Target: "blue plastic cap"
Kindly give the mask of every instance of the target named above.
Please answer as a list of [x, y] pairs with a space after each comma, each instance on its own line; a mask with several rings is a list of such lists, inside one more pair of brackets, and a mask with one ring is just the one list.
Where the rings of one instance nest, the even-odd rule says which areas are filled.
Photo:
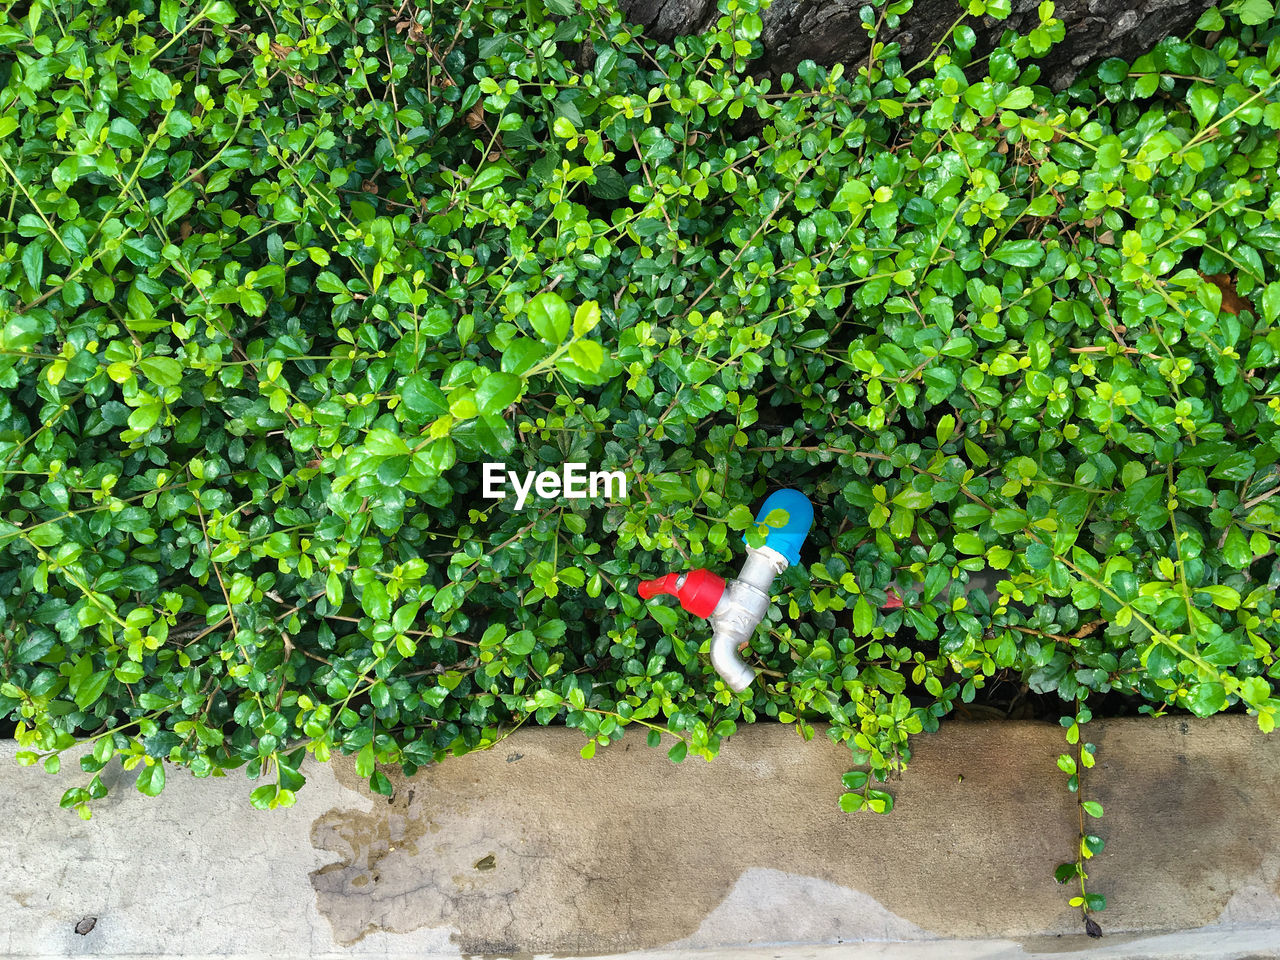
[[[763, 503], [755, 519], [756, 524], [763, 524], [770, 513], [776, 510], [786, 511], [788, 518], [782, 527], [769, 527], [764, 545], [780, 553], [791, 565], [798, 563], [801, 548], [813, 524], [814, 512], [813, 505], [805, 495], [794, 489], [782, 489], [770, 494]], [[742, 541], [747, 542], [745, 534]]]

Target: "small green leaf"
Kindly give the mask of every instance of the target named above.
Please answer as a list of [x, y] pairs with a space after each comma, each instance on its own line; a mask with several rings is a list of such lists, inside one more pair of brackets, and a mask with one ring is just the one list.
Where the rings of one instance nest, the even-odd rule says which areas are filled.
[[508, 637], [504, 644], [505, 649], [518, 656], [525, 656], [533, 652], [536, 645], [536, 638], [533, 632], [529, 630], [520, 630]]
[[954, 433], [956, 422], [955, 417], [950, 414], [945, 414], [939, 419], [935, 429], [935, 434], [937, 442], [940, 448], [946, 443]]
[[366, 448], [372, 455], [389, 457], [408, 455], [411, 451], [403, 437], [384, 428], [375, 428], [368, 433], [365, 443]]
[[574, 362], [583, 368], [594, 372], [600, 370], [604, 361], [604, 354], [601, 345], [593, 340], [577, 340], [570, 345], [569, 356]]
[[102, 696], [108, 682], [112, 677], [112, 670], [101, 670], [95, 672], [81, 682], [76, 689], [74, 697], [77, 706], [81, 711], [86, 710]]
[[1031, 240], [1018, 240], [1004, 242], [992, 255], [993, 259], [1013, 266], [1024, 267], [1031, 267], [1039, 265], [1045, 258], [1045, 249], [1042, 243]]
[[226, 25], [236, 22], [237, 16], [235, 9], [228, 0], [216, 0], [207, 8], [206, 16], [215, 23]]
[[182, 382], [183, 374], [183, 366], [179, 361], [171, 357], [155, 356], [142, 359], [139, 363], [139, 367], [146, 376], [159, 386], [163, 387], [176, 386]]
[[1219, 101], [1219, 93], [1215, 88], [1202, 84], [1197, 84], [1188, 92], [1187, 99], [1193, 115], [1202, 127], [1206, 126], [1215, 114]]
[[1235, 8], [1235, 12], [1240, 16], [1242, 22], [1247, 25], [1255, 26], [1269, 22], [1276, 14], [1275, 6], [1268, 0], [1242, 0]]
[[488, 374], [475, 390], [475, 401], [481, 414], [498, 414], [517, 401], [524, 390], [525, 382], [522, 377], [500, 371], [496, 371]]
[[1215, 605], [1227, 610], [1233, 610], [1238, 608], [1240, 604], [1240, 595], [1235, 589], [1224, 585], [1205, 585], [1197, 588], [1197, 592], [1201, 592], [1207, 594]]
[[1105, 83], [1113, 84], [1120, 83], [1127, 76], [1129, 69], [1127, 62], [1119, 58], [1109, 58], [1101, 63], [1098, 68], [1098, 77]]
[[864, 595], [860, 595], [854, 607], [853, 614], [853, 622], [854, 632], [859, 636], [866, 636], [870, 634], [874, 625], [875, 613]]
[[154, 797], [161, 793], [165, 785], [166, 779], [163, 761], [157, 761], [142, 768], [139, 774], [137, 782], [137, 789], [143, 794]]
[[250, 798], [251, 805], [257, 809], [264, 810], [270, 809], [273, 801], [275, 801], [278, 790], [277, 784], [272, 783], [260, 786], [251, 791]]
[[357, 754], [356, 765], [356, 769], [357, 775], [363, 778], [367, 778], [373, 773], [375, 764], [373, 745], [370, 743], [363, 746]]
[[25, 247], [22, 258], [25, 272], [31, 286], [39, 292], [44, 272], [44, 246], [39, 243], [31, 243]]
[[507, 163], [493, 163], [485, 166], [471, 179], [470, 188], [477, 191], [489, 190], [501, 183], [505, 178], [516, 175]]
[[571, 320], [569, 309], [563, 298], [550, 290], [537, 295], [529, 303], [526, 311], [530, 323], [539, 336], [554, 346], [563, 342], [569, 332]]

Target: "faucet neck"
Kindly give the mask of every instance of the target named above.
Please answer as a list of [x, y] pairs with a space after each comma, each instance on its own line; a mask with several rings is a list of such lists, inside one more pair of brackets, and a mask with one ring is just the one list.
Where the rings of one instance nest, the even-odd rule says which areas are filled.
[[756, 548], [748, 546], [746, 559], [737, 580], [753, 586], [765, 593], [769, 593], [773, 579], [789, 566], [787, 559], [779, 552], [767, 546]]

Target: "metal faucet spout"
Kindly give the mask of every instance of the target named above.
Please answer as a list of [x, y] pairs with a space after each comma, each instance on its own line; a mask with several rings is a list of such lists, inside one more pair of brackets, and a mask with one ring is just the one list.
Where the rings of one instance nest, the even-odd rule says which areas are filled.
[[756, 524], [765, 524], [770, 528], [762, 547], [747, 546], [747, 556], [738, 578], [727, 583], [710, 571], [698, 569], [682, 575], [672, 574], [639, 584], [639, 593], [645, 600], [660, 594], [675, 595], [685, 610], [710, 620], [713, 630], [710, 652], [713, 668], [734, 692], [746, 690], [755, 679], [755, 670], [739, 657], [738, 651], [749, 643], [756, 629], [768, 613], [774, 579], [790, 565], [798, 562], [800, 548], [812, 527], [814, 507], [799, 490], [778, 490], [766, 499], [756, 519]]

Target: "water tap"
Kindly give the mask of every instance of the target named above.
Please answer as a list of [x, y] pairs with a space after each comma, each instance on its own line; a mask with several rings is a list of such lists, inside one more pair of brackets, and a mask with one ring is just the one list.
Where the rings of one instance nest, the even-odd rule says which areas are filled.
[[737, 579], [727, 581], [709, 570], [699, 569], [641, 582], [638, 588], [639, 595], [646, 600], [662, 593], [675, 596], [683, 608], [698, 617], [710, 620], [712, 626], [711, 659], [714, 668], [733, 691], [744, 691], [755, 679], [755, 671], [738, 656], [738, 651], [747, 645], [756, 628], [766, 615], [771, 601], [771, 585], [777, 575], [799, 561], [800, 549], [813, 525], [813, 505], [802, 493], [793, 489], [781, 489], [767, 497], [756, 516], [756, 524], [764, 524], [771, 513], [781, 510], [787, 517], [781, 526], [766, 525], [768, 531], [764, 545], [758, 548], [747, 545], [747, 557]]

